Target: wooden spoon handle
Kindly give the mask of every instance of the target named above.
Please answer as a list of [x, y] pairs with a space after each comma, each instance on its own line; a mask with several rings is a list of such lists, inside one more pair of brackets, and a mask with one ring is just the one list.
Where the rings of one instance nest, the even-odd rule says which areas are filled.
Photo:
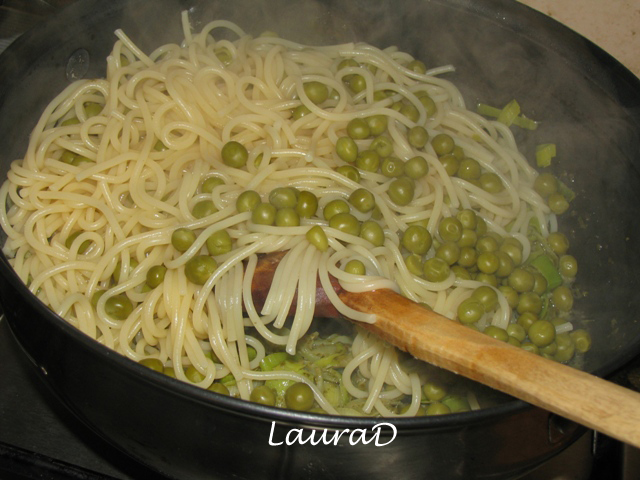
[[422, 360], [462, 375], [608, 435], [633, 446], [640, 447], [640, 394], [574, 368], [555, 362], [500, 341], [437, 314], [390, 290], [383, 289], [364, 293], [339, 292], [339, 296], [345, 304], [356, 310], [376, 315], [376, 323], [360, 325], [396, 346]]

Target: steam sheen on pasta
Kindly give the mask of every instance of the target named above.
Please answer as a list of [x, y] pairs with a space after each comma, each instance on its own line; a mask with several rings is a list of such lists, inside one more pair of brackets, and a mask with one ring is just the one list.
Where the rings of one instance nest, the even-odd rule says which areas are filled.
[[[453, 68], [424, 69], [422, 63], [392, 47], [383, 50], [364, 43], [323, 46], [301, 45], [268, 33], [254, 38], [232, 23], [215, 20], [194, 34], [184, 16], [184, 43], [163, 45], [147, 56], [121, 30], [107, 63], [107, 78], [75, 81], [49, 104], [33, 132], [24, 158], [14, 161], [1, 191], [1, 224], [8, 237], [4, 250], [21, 279], [40, 300], [84, 333], [133, 360], [156, 359], [179, 379], [207, 388], [224, 380], [230, 394], [246, 399], [264, 382], [306, 383], [312, 390], [317, 410], [335, 414], [416, 415], [425, 399], [421, 372], [407, 367], [396, 349], [359, 329], [355, 338], [334, 336], [332, 341], [349, 348], [337, 380], [296, 369], [293, 360], [312, 323], [317, 279], [327, 286], [331, 275], [350, 291], [391, 288], [455, 320], [461, 304], [486, 282], [476, 275], [461, 275], [449, 261], [442, 279], [428, 275], [424, 267], [446, 241], [439, 227], [443, 221], [472, 211], [478, 232], [516, 240], [525, 260], [533, 248], [527, 231], [534, 220], [543, 238], [557, 229], [554, 215], [533, 184], [538, 175], [519, 151], [508, 127], [468, 111], [457, 88], [443, 77]], [[263, 309], [257, 311], [251, 297], [251, 279], [259, 254], [286, 250]], [[455, 142], [449, 156], [473, 159], [484, 180], [451, 173], [431, 140], [444, 133]], [[475, 328], [508, 327], [516, 315], [503, 290], [491, 285], [498, 301], [474, 322]], [[310, 213], [294, 204], [282, 206], [273, 198], [281, 192], [315, 196], [317, 207]], [[417, 225], [430, 234], [426, 251], [402, 243], [406, 230]], [[194, 283], [187, 270], [195, 257], [213, 258], [211, 273]], [[265, 358], [279, 348], [288, 355], [291, 368], [262, 368]], [[246, 191], [258, 193], [264, 217], [239, 205]], [[375, 322], [374, 317], [354, 312], [332, 295], [331, 300], [344, 316], [362, 322]], [[227, 145], [246, 148], [246, 158], [226, 160], [222, 151]], [[207, 240], [219, 231], [229, 246], [213, 253]], [[179, 249], [173, 242], [177, 231], [196, 234]], [[353, 403], [346, 404], [327, 389], [332, 381]], [[349, 131], [364, 123], [371, 129], [366, 135]], [[346, 224], [326, 218], [334, 207]], [[286, 318], [292, 304], [297, 306], [294, 319]], [[499, 184], [485, 189], [484, 178]], [[355, 144], [359, 158], [348, 156]], [[402, 398], [406, 408], [394, 408]], [[374, 166], [362, 158], [371, 155]]]

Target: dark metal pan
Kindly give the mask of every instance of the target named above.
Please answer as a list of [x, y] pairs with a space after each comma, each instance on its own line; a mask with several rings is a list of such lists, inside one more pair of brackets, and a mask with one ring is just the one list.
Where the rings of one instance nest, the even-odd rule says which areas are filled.
[[[519, 140], [529, 154], [537, 143], [556, 142], [561, 156], [554, 169], [579, 194], [565, 225], [581, 261], [580, 288], [588, 294], [579, 300], [577, 314], [596, 340], [582, 367], [601, 376], [609, 375], [640, 353], [639, 288], [640, 255], [638, 218], [640, 133], [640, 82], [624, 67], [592, 43], [546, 17], [514, 1], [420, 0], [370, 1], [237, 1], [121, 0], [107, 1], [80, 1], [15, 42], [0, 58], [0, 177], [4, 177], [12, 160], [21, 156], [40, 111], [72, 78], [103, 75], [104, 61], [115, 40], [113, 30], [121, 27], [145, 50], [181, 38], [180, 11], [188, 8], [196, 25], [217, 17], [232, 20], [251, 33], [274, 29], [285, 37], [311, 44], [362, 40], [379, 46], [396, 45], [431, 65], [454, 64], [457, 70], [451, 77], [462, 90], [469, 106], [479, 102], [501, 105], [516, 97], [527, 115], [541, 121], [539, 129]], [[375, 427], [377, 419], [356, 419], [277, 410], [217, 395], [151, 372], [91, 340], [53, 314], [31, 295], [2, 256], [0, 260], [0, 300], [13, 332], [44, 380], [63, 403], [101, 436], [138, 461], [167, 476], [177, 478], [382, 478], [399, 474], [404, 478], [511, 478], [527, 472], [567, 447], [583, 434], [585, 429], [515, 399], [492, 409], [437, 417], [392, 420], [397, 434], [387, 446], [350, 445], [346, 436], [338, 445], [287, 445], [283, 440], [291, 428], [303, 428], [304, 432]], [[392, 439], [391, 428], [385, 429], [386, 439]]]

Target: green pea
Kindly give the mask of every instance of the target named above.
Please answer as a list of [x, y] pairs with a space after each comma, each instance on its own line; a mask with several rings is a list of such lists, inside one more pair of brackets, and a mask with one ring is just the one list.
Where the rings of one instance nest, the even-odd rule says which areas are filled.
[[236, 201], [236, 209], [239, 213], [250, 212], [254, 210], [261, 202], [261, 198], [257, 191], [251, 190], [246, 190], [239, 195]]
[[540, 348], [540, 354], [546, 357], [546, 358], [553, 359], [553, 356], [557, 353], [558, 349], [558, 345], [555, 341], [544, 347]]
[[419, 255], [425, 255], [432, 246], [432, 237], [430, 233], [426, 228], [419, 225], [410, 225], [405, 231], [402, 236], [402, 241], [401, 239], [402, 246], [410, 252]]
[[555, 326], [550, 322], [545, 320], [538, 320], [532, 324], [528, 330], [528, 334], [530, 341], [540, 348], [548, 345], [552, 343], [556, 336]]
[[375, 172], [379, 169], [380, 163], [380, 156], [376, 151], [372, 150], [366, 150], [361, 152], [356, 159], [356, 166], [361, 170], [368, 172]]
[[215, 54], [218, 59], [223, 65], [227, 66], [231, 64], [233, 60], [233, 57], [231, 53], [228, 49], [224, 48], [219, 48], [221, 49], [216, 49]]
[[415, 254], [409, 254], [404, 260], [406, 266], [410, 273], [416, 276], [421, 277], [423, 276], [423, 265], [422, 256]]
[[310, 244], [314, 245], [319, 250], [323, 252], [328, 249], [328, 238], [325, 233], [321, 226], [317, 225], [310, 228], [305, 235]]
[[569, 203], [565, 197], [561, 193], [555, 192], [548, 196], [547, 202], [550, 209], [554, 214], [559, 215], [563, 214], [567, 211], [569, 207]]
[[555, 306], [558, 310], [567, 312], [571, 310], [573, 306], [574, 300], [573, 295], [571, 291], [566, 285], [561, 285], [553, 290], [552, 295], [552, 301]]
[[344, 59], [338, 64], [337, 69], [339, 71], [345, 68], [354, 67], [360, 67], [360, 65], [357, 61], [352, 58], [347, 58], [345, 59]]
[[150, 288], [155, 288], [161, 284], [164, 280], [167, 269], [164, 265], [155, 265], [148, 270], [146, 276], [146, 283]]
[[310, 218], [314, 216], [317, 210], [318, 206], [318, 200], [315, 194], [309, 191], [302, 190], [299, 195], [297, 204], [295, 208], [296, 213], [302, 218]]
[[576, 350], [580, 353], [585, 353], [591, 348], [592, 340], [590, 334], [586, 330], [582, 329], [577, 329], [570, 333], [572, 339], [573, 339]]
[[350, 209], [349, 205], [345, 200], [341, 199], [334, 199], [326, 204], [323, 210], [323, 215], [325, 220], [329, 221], [335, 215], [341, 213], [349, 213]]
[[380, 167], [380, 171], [384, 176], [390, 178], [403, 176], [404, 172], [404, 162], [396, 157], [387, 157], [382, 160]]
[[361, 260], [354, 259], [347, 262], [344, 268], [344, 271], [350, 274], [357, 275], [366, 275], [366, 269], [364, 264]]
[[360, 237], [368, 241], [375, 246], [383, 246], [385, 238], [384, 232], [382, 228], [379, 223], [373, 220], [367, 220], [362, 223], [360, 233]]
[[473, 210], [469, 209], [464, 209], [456, 213], [456, 217], [464, 229], [475, 230], [477, 223], [477, 215]]
[[229, 396], [230, 394], [229, 389], [223, 384], [218, 382], [214, 382], [209, 386], [208, 390], [219, 394]]
[[299, 411], [308, 411], [314, 406], [314, 397], [313, 390], [305, 382], [295, 382], [286, 389], [284, 397], [287, 408]]
[[358, 155], [358, 147], [355, 141], [351, 137], [345, 136], [339, 138], [336, 142], [336, 152], [339, 157], [344, 161], [350, 163], [354, 163]]
[[534, 272], [534, 285], [532, 291], [539, 295], [543, 295], [547, 290], [548, 283], [546, 279], [543, 275], [538, 272]]
[[427, 131], [424, 127], [420, 126], [414, 126], [409, 130], [408, 135], [408, 139], [409, 143], [412, 147], [420, 149], [424, 147], [427, 143], [429, 139], [429, 135]]
[[70, 163], [74, 166], [80, 166], [85, 165], [91, 163], [91, 164], [95, 163], [94, 161], [88, 158], [83, 156], [78, 155], [74, 157]]
[[425, 261], [423, 269], [423, 273], [426, 280], [430, 282], [435, 283], [445, 281], [449, 277], [450, 273], [450, 267], [445, 261], [437, 257], [433, 257]]
[[476, 243], [477, 243], [478, 237], [475, 230], [469, 229], [463, 227], [461, 236], [457, 243], [461, 247], [475, 247]]
[[489, 193], [496, 194], [504, 191], [504, 185], [502, 181], [498, 175], [492, 172], [487, 172], [480, 175], [479, 179], [480, 185], [482, 189]]
[[468, 270], [462, 266], [458, 263], [457, 265], [451, 266], [451, 270], [457, 278], [458, 278], [462, 280], [470, 280], [473, 278], [472, 277]]
[[451, 413], [450, 408], [446, 405], [440, 402], [434, 402], [429, 404], [426, 410], [426, 415], [428, 416], [441, 415], [445, 415]]
[[59, 161], [64, 162], [62, 163], [72, 164], [74, 160], [78, 155], [75, 153], [68, 150], [64, 150], [59, 159]]
[[536, 314], [530, 312], [526, 312], [518, 316], [517, 323], [521, 326], [528, 332], [529, 328], [537, 321], [538, 321], [538, 318]]
[[304, 83], [303, 88], [305, 93], [311, 102], [315, 104], [320, 104], [327, 100], [329, 94], [329, 90], [327, 86], [323, 83], [316, 81], [313, 81]]
[[380, 135], [375, 138], [370, 144], [369, 149], [374, 151], [382, 158], [388, 157], [393, 154], [394, 150], [394, 145], [392, 140], [388, 137], [384, 135]]
[[99, 300], [104, 293], [106, 293], [106, 290], [100, 289], [95, 291], [91, 298], [90, 303], [95, 309], [97, 305]]
[[207, 238], [206, 243], [206, 247], [210, 255], [214, 256], [221, 255], [228, 253], [232, 250], [232, 239], [230, 235], [227, 230], [219, 230], [214, 232]]
[[296, 121], [311, 113], [311, 111], [307, 106], [302, 104], [295, 108], [292, 112], [292, 120]]
[[197, 237], [195, 233], [191, 229], [181, 227], [175, 230], [172, 234], [171, 239], [171, 243], [174, 248], [178, 251], [183, 252], [187, 251], [195, 241]]
[[452, 176], [456, 175], [458, 171], [460, 165], [460, 161], [454, 155], [450, 154], [445, 154], [439, 158], [440, 161], [448, 176]]
[[126, 320], [133, 311], [133, 305], [130, 299], [124, 294], [118, 294], [107, 299], [105, 303], [105, 313], [110, 317], [117, 320]]
[[185, 265], [185, 275], [190, 282], [199, 285], [204, 285], [218, 267], [216, 260], [213, 257], [205, 255], [199, 255], [189, 259]]
[[456, 243], [452, 242], [447, 242], [437, 247], [435, 256], [444, 260], [447, 264], [451, 266], [457, 262], [460, 256], [460, 247]]
[[508, 342], [509, 336], [506, 330], [502, 328], [492, 325], [486, 327], [483, 333], [491, 337], [504, 342]]
[[269, 201], [272, 205], [278, 209], [285, 208], [293, 208], [297, 205], [298, 194], [295, 188], [291, 187], [279, 187], [272, 190], [269, 195]]
[[432, 117], [436, 114], [437, 110], [437, 106], [434, 100], [425, 92], [421, 92], [418, 96], [419, 99], [426, 111], [427, 117]]
[[[502, 251], [498, 251], [495, 255], [498, 257], [499, 263], [499, 267], [495, 273], [497, 277], [503, 278], [508, 277], [513, 271], [515, 267], [514, 263], [511, 257], [506, 253]], [[534, 284], [535, 287], [535, 281]]]
[[98, 103], [92, 102], [88, 102], [84, 104], [84, 110], [87, 117], [88, 118], [94, 117], [95, 116], [100, 115], [103, 110], [104, 106]]
[[564, 255], [569, 248], [569, 241], [567, 237], [563, 234], [558, 232], [554, 232], [549, 234], [547, 238], [547, 242], [552, 251], [558, 255]]
[[300, 225], [300, 218], [298, 214], [295, 209], [291, 208], [283, 208], [277, 210], [275, 217], [275, 225], [281, 227], [291, 227]]
[[516, 309], [520, 314], [527, 312], [539, 314], [542, 309], [542, 301], [540, 295], [533, 292], [526, 292], [520, 294], [519, 300]]
[[410, 178], [415, 180], [421, 178], [425, 176], [429, 173], [429, 165], [427, 161], [424, 157], [420, 156], [415, 156], [410, 159], [404, 163], [404, 174]]
[[557, 345], [557, 350], [554, 356], [555, 360], [562, 363], [566, 363], [570, 361], [573, 357], [575, 353], [576, 349], [574, 342], [572, 338], [569, 333], [562, 333], [556, 335], [555, 341]]
[[198, 383], [204, 380], [205, 377], [200, 371], [199, 372], [195, 366], [191, 365], [185, 371], [185, 375], [188, 380], [193, 383]]
[[329, 221], [329, 226], [344, 233], [351, 234], [349, 235], [359, 236], [361, 228], [360, 222], [358, 221], [356, 217], [349, 213], [346, 213], [338, 213], [332, 216]]
[[275, 406], [276, 402], [276, 396], [273, 390], [265, 385], [260, 385], [253, 389], [250, 395], [250, 401], [260, 404], [270, 406]]
[[483, 217], [478, 216], [477, 218], [476, 233], [480, 236], [484, 235], [486, 234], [488, 229], [487, 226], [486, 222]]
[[478, 161], [474, 159], [466, 157], [460, 163], [457, 174], [458, 177], [464, 180], [470, 181], [479, 179], [481, 175], [481, 167]]
[[497, 277], [493, 274], [489, 274], [482, 272], [476, 272], [475, 275], [474, 279], [479, 282], [489, 285], [495, 288], [499, 287], [498, 286], [498, 281]]
[[[65, 245], [69, 250], [75, 240], [79, 235], [83, 233], [83, 231], [79, 230], [66, 237]], [[78, 249], [78, 254], [84, 254], [88, 250], [92, 243], [92, 240], [86, 240], [82, 242]]]
[[138, 363], [144, 366], [160, 373], [163, 373], [164, 367], [164, 366], [160, 360], [156, 358], [147, 358], [140, 360]]
[[210, 215], [212, 215], [218, 212], [218, 210], [215, 206], [212, 200], [202, 200], [195, 204], [192, 210], [192, 214], [195, 218], [199, 219], [204, 218]]
[[465, 247], [460, 247], [460, 252], [457, 263], [461, 266], [466, 268], [475, 267], [477, 262], [477, 254], [476, 250], [471, 247]]
[[255, 207], [252, 212], [251, 220], [254, 224], [261, 225], [272, 225], [275, 223], [275, 219], [277, 210], [276, 207], [269, 203], [262, 202]]
[[343, 165], [336, 168], [336, 172], [346, 177], [354, 182], [359, 183], [360, 181], [360, 175], [359, 170], [355, 167], [351, 165]]
[[538, 194], [544, 198], [546, 198], [550, 195], [557, 192], [558, 188], [558, 182], [556, 178], [553, 174], [547, 173], [542, 173], [534, 180], [534, 189]]
[[452, 152], [455, 146], [454, 140], [451, 136], [447, 134], [441, 133], [433, 137], [431, 141], [431, 145], [435, 152], [438, 156], [442, 156], [448, 154]]
[[507, 327], [506, 331], [509, 336], [514, 338], [521, 342], [525, 340], [527, 333], [523, 326], [517, 323], [510, 323]]
[[348, 84], [351, 91], [357, 94], [365, 90], [366, 88], [366, 80], [364, 76], [356, 74], [349, 76]]
[[462, 235], [463, 228], [461, 222], [457, 218], [453, 217], [444, 217], [440, 222], [438, 226], [438, 232], [443, 241], [448, 242], [458, 242]]
[[539, 354], [540, 352], [539, 347], [533, 343], [531, 342], [523, 342], [521, 346], [522, 349], [531, 353], [535, 354]]
[[65, 120], [60, 123], [60, 126], [67, 126], [76, 125], [80, 123], [80, 120], [76, 117], [72, 117]]
[[414, 72], [421, 74], [425, 74], [427, 70], [426, 66], [422, 61], [418, 60], [411, 60], [406, 66], [406, 68]]
[[464, 324], [472, 324], [477, 322], [485, 313], [485, 309], [481, 302], [474, 298], [470, 297], [462, 301], [459, 305], [457, 309], [457, 317], [460, 322]]
[[[499, 246], [499, 251], [504, 253], [509, 256], [514, 266], [514, 267], [522, 263], [522, 246], [517, 246], [512, 243], [506, 243], [506, 242]], [[519, 243], [515, 238], [514, 240]]]
[[532, 273], [522, 268], [515, 268], [509, 276], [507, 281], [509, 286], [510, 286], [519, 293], [528, 292], [532, 290], [534, 286], [535, 279]]
[[500, 266], [500, 260], [497, 254], [493, 252], [483, 252], [478, 255], [477, 262], [477, 266], [480, 271], [487, 274], [492, 274], [496, 273]]
[[226, 184], [222, 178], [215, 176], [208, 176], [202, 183], [200, 189], [202, 193], [211, 193], [215, 187]]
[[400, 109], [400, 113], [406, 117], [411, 121], [416, 123], [419, 119], [419, 112], [415, 105], [411, 104], [403, 104]]
[[385, 115], [374, 115], [365, 119], [367, 123], [368, 123], [371, 135], [376, 136], [380, 135], [386, 131], [388, 123], [388, 117]]
[[559, 260], [559, 273], [563, 276], [571, 278], [575, 277], [577, 275], [578, 265], [576, 258], [570, 255], [562, 255]]
[[359, 118], [355, 118], [348, 122], [347, 127], [347, 133], [351, 138], [355, 140], [368, 138], [371, 134], [369, 126], [365, 119]]
[[519, 295], [517, 291], [511, 287], [507, 285], [500, 285], [499, 288], [500, 292], [504, 295], [509, 305], [512, 309], [516, 307], [519, 299]]
[[433, 402], [442, 400], [447, 394], [446, 387], [437, 382], [429, 381], [423, 385], [422, 390], [425, 396], [428, 400]]
[[349, 203], [354, 206], [357, 210], [363, 213], [370, 212], [374, 208], [376, 204], [374, 195], [368, 190], [364, 188], [359, 188], [352, 192], [349, 198]]
[[243, 145], [236, 141], [228, 141], [223, 147], [221, 151], [222, 160], [225, 165], [235, 168], [241, 168], [245, 166], [248, 159], [248, 151]]
[[154, 146], [154, 150], [158, 152], [166, 151], [168, 149], [166, 145], [160, 140], [157, 140], [157, 141]]
[[480, 301], [487, 312], [494, 310], [498, 304], [498, 297], [497, 293], [495, 289], [488, 286], [480, 286], [473, 291], [471, 297], [479, 301]]
[[391, 201], [400, 206], [405, 206], [411, 203], [414, 196], [415, 190], [413, 181], [407, 177], [401, 177], [392, 181], [389, 186], [387, 192]]

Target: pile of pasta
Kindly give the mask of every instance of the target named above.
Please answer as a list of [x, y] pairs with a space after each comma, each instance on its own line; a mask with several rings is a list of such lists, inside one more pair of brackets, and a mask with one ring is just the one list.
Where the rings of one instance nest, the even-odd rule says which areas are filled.
[[[131, 359], [200, 386], [247, 400], [333, 414], [403, 416], [422, 414], [445, 397], [428, 367], [418, 367], [393, 347], [357, 328], [352, 335], [313, 333], [316, 279], [326, 286], [333, 275], [349, 292], [390, 288], [446, 316], [482, 330], [495, 328], [524, 344], [527, 328], [519, 317], [541, 313], [534, 298], [534, 309], [519, 308], [518, 300], [531, 291], [508, 281], [514, 269], [534, 274], [522, 266], [536, 247], [530, 233], [533, 224], [541, 244], [557, 231], [556, 213], [550, 208], [550, 197], [558, 194], [551, 178], [540, 189], [540, 177], [519, 151], [509, 126], [468, 111], [457, 88], [443, 77], [454, 70], [449, 66], [433, 69], [397, 48], [382, 49], [363, 43], [309, 47], [267, 32], [254, 38], [229, 21], [215, 20], [195, 34], [183, 15], [184, 41], [145, 54], [120, 30], [108, 61], [106, 78], [75, 81], [49, 104], [34, 130], [24, 158], [14, 161], [0, 192], [3, 206], [0, 221], [8, 239], [3, 249], [18, 274], [40, 300], [82, 332]], [[260, 255], [285, 251], [262, 309], [255, 308], [250, 282]], [[340, 315], [358, 322], [375, 322], [375, 316], [353, 311], [328, 292]], [[303, 404], [290, 403], [286, 391], [294, 384], [302, 392]], [[574, 328], [565, 315], [553, 325], [558, 336]], [[463, 409], [478, 407], [472, 394], [455, 397]]]

